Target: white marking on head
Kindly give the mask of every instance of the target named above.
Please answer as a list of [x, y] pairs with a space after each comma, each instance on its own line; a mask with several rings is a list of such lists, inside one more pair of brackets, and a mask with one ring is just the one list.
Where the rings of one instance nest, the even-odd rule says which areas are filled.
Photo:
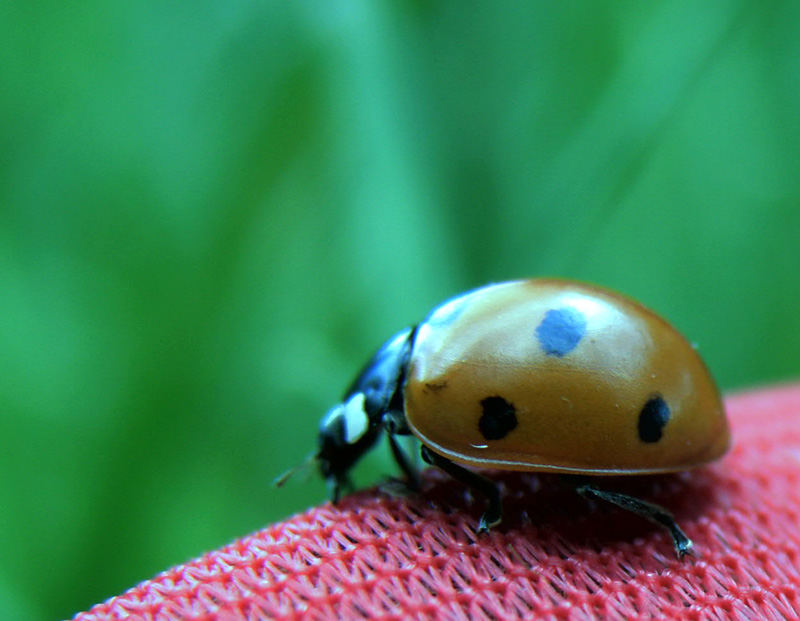
[[364, 407], [365, 403], [365, 397], [362, 392], [358, 392], [351, 397], [346, 403], [341, 406], [341, 413], [344, 417], [345, 429], [345, 439], [348, 444], [353, 444], [362, 438], [368, 429], [369, 423], [369, 419]]
[[321, 431], [325, 430], [330, 427], [333, 423], [335, 419], [342, 415], [343, 404], [337, 404], [329, 409], [323, 418], [320, 422], [320, 429]]

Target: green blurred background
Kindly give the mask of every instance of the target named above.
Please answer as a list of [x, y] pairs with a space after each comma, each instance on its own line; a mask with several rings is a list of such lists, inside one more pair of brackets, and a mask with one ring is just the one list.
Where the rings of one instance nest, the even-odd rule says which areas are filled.
[[[536, 275], [560, 275], [598, 282], [633, 295], [668, 317], [698, 345], [725, 391], [800, 376], [800, 5], [795, 2], [546, 3], [378, 2], [3, 3], [0, 7], [0, 320], [0, 619], [67, 617], [167, 568], [323, 500], [324, 488], [314, 476], [275, 491], [271, 478], [303, 458], [314, 444], [317, 421], [376, 345], [447, 297], [487, 282]], [[393, 469], [379, 455], [359, 471], [361, 485]]]

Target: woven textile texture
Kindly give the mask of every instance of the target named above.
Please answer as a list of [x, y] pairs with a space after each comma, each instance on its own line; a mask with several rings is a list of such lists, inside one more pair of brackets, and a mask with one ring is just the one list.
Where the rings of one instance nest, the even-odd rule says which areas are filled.
[[117, 619], [252, 619], [271, 618], [344, 619], [505, 619], [528, 618], [575, 619], [599, 618], [778, 619], [800, 617], [800, 384], [735, 395], [727, 400], [734, 441], [730, 454], [712, 466], [672, 476], [603, 479], [604, 486], [650, 499], [669, 507], [695, 544], [695, 555], [678, 561], [667, 533], [643, 520], [609, 506], [590, 503], [564, 487], [557, 477], [493, 472], [504, 488], [506, 519], [487, 536], [474, 535], [484, 503], [438, 472], [426, 471], [422, 496], [406, 499], [390, 497], [372, 489], [346, 497], [336, 508], [326, 503], [164, 573], [75, 617], [81, 621]]

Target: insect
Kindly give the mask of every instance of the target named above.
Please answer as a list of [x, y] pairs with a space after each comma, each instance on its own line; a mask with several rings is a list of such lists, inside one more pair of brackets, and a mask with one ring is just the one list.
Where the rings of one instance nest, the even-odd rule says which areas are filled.
[[474, 468], [551, 472], [571, 475], [578, 494], [612, 503], [667, 528], [680, 558], [691, 550], [692, 543], [665, 508], [625, 494], [606, 490], [594, 484], [601, 475], [644, 475], [686, 470], [719, 458], [729, 447], [729, 430], [719, 391], [698, 353], [670, 324], [640, 304], [617, 293], [596, 286], [558, 279], [533, 279], [489, 285], [451, 299], [434, 309], [421, 324], [397, 333], [374, 354], [347, 391], [342, 402], [331, 409], [321, 422], [316, 462], [335, 503], [344, 487], [350, 487], [349, 470], [386, 433], [392, 453], [411, 490], [419, 487], [418, 473], [396, 438], [410, 434], [421, 440], [421, 460], [446, 472], [486, 498], [488, 504], [477, 529], [484, 532], [502, 520], [502, 503], [498, 486]]

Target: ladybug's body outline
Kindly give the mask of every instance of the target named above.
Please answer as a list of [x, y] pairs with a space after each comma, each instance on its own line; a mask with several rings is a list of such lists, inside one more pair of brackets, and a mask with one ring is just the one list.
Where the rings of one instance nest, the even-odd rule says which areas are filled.
[[351, 488], [349, 471], [386, 430], [393, 455], [412, 490], [419, 488], [418, 474], [395, 437], [410, 434], [420, 439], [422, 460], [438, 467], [488, 498], [489, 506], [480, 520], [478, 531], [486, 531], [502, 519], [502, 506], [498, 485], [469, 468], [511, 469], [581, 475], [575, 490], [587, 497], [606, 500], [668, 528], [680, 558], [692, 545], [668, 511], [656, 505], [626, 495], [600, 489], [586, 482], [586, 477], [652, 474], [690, 469], [718, 458], [729, 448], [729, 429], [717, 387], [696, 351], [669, 323], [636, 301], [597, 286], [559, 279], [534, 279], [489, 285], [458, 296], [436, 307], [420, 325], [399, 331], [376, 352], [349, 388], [340, 404], [331, 409], [321, 423], [316, 461], [336, 503], [344, 487]]

